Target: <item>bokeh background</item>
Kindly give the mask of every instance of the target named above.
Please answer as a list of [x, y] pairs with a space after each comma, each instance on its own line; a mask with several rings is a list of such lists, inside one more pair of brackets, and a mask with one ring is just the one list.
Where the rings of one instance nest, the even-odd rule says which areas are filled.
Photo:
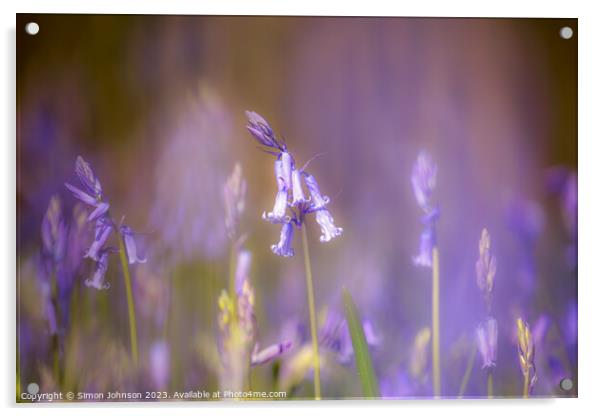
[[[535, 395], [577, 395], [577, 344], [576, 183], [577, 161], [577, 19], [504, 19], [43, 15], [17, 15], [17, 56], [18, 370], [24, 387], [32, 379], [48, 391], [57, 386], [49, 368], [49, 339], [38, 280], [41, 223], [51, 196], [58, 193], [68, 213], [75, 205], [63, 182], [74, 182], [74, 161], [79, 154], [91, 163], [116, 214], [143, 235], [149, 262], [133, 269], [143, 369], [136, 371], [127, 366], [128, 331], [125, 292], [116, 260], [108, 270], [109, 290], [99, 292], [82, 285], [91, 267], [84, 262], [75, 275], [71, 304], [79, 308], [64, 330], [65, 387], [93, 390], [152, 387], [153, 358], [164, 339], [169, 351], [163, 384], [174, 390], [217, 389], [215, 346], [216, 297], [227, 282], [229, 243], [225, 233], [222, 188], [235, 163], [240, 161], [248, 187], [246, 208], [242, 224], [253, 259], [252, 280], [256, 290], [259, 336], [268, 342], [280, 339], [296, 322], [308, 338], [303, 264], [300, 255], [285, 260], [269, 251], [280, 231], [259, 217], [272, 206], [275, 188], [272, 157], [259, 151], [246, 131], [244, 110], [255, 110], [265, 117], [301, 163], [321, 152], [310, 168], [331, 200], [331, 211], [345, 234], [327, 245], [318, 241], [319, 229], [311, 224], [309, 232], [318, 309], [341, 311], [341, 287], [347, 287], [380, 340], [372, 353], [383, 394], [390, 397], [431, 396], [428, 365], [413, 375], [415, 334], [430, 324], [430, 271], [413, 265], [422, 227], [409, 176], [419, 150], [428, 150], [440, 168], [435, 198], [443, 212], [437, 229], [441, 256], [441, 317], [443, 395], [456, 397], [474, 345], [474, 330], [486, 314], [474, 274], [481, 228], [489, 228], [498, 265], [492, 312], [499, 324], [498, 362], [495, 371], [496, 396], [519, 396], [522, 381], [516, 348], [515, 319], [520, 315], [537, 328]], [[360, 388], [351, 365], [325, 371], [325, 397], [357, 397]], [[254, 387], [268, 389], [277, 384], [275, 367], [285, 368], [295, 355], [295, 346], [274, 365], [253, 370]], [[466, 396], [480, 396], [487, 392], [478, 354], [467, 385]], [[296, 397], [311, 395], [311, 376], [294, 390]], [[40, 24], [40, 33], [33, 37], [21, 30], [29, 20]], [[561, 392], [558, 382], [567, 376], [576, 383], [572, 392]], [[573, 28], [573, 37], [567, 40], [558, 35], [564, 25]]]

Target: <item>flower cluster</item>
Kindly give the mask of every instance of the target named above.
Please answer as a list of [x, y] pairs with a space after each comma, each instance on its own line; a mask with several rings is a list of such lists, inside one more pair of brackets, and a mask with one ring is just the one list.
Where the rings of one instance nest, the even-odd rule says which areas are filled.
[[146, 258], [139, 258], [133, 230], [122, 222], [118, 225], [114, 222], [109, 213], [110, 204], [104, 199], [101, 183], [94, 173], [89, 163], [80, 156], [76, 158], [75, 171], [80, 183], [81, 189], [66, 182], [65, 187], [70, 190], [73, 196], [93, 209], [87, 217], [87, 223], [95, 222], [94, 240], [84, 254], [84, 258], [89, 258], [97, 263], [92, 277], [85, 281], [86, 286], [98, 289], [108, 289], [109, 285], [105, 280], [105, 275], [108, 268], [109, 254], [118, 250], [106, 244], [113, 231], [118, 232], [122, 238], [129, 264], [146, 262]]
[[[247, 129], [265, 150], [276, 157], [275, 166], [275, 174], [277, 185], [277, 190], [274, 207], [271, 212], [264, 212], [262, 218], [269, 222], [282, 225], [279, 242], [270, 247], [274, 254], [286, 257], [293, 256], [294, 252], [292, 245], [294, 226], [301, 227], [307, 214], [315, 214], [316, 221], [321, 228], [320, 242], [327, 242], [343, 233], [343, 229], [335, 225], [334, 220], [327, 208], [330, 198], [321, 194], [316, 178], [306, 171], [307, 164], [301, 168], [297, 167], [292, 156], [288, 151], [285, 143], [277, 138], [267, 121], [255, 112], [246, 112], [248, 120]], [[310, 194], [307, 198], [305, 190]]]
[[432, 267], [432, 251], [436, 244], [435, 226], [440, 214], [440, 209], [432, 204], [432, 195], [436, 185], [437, 167], [429, 153], [425, 151], [421, 151], [418, 156], [412, 170], [411, 180], [413, 189], [417, 203], [424, 213], [421, 220], [424, 226], [420, 239], [420, 243], [419, 254], [413, 258], [414, 264], [419, 266]]

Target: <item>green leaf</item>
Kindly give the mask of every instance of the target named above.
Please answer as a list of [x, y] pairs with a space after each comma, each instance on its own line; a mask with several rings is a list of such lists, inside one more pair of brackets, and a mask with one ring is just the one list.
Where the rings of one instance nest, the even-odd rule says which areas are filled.
[[380, 391], [374, 370], [369, 350], [361, 321], [358, 317], [357, 309], [349, 292], [344, 287], [343, 292], [343, 297], [346, 319], [349, 332], [353, 345], [356, 367], [361, 384], [364, 398], [380, 398]]

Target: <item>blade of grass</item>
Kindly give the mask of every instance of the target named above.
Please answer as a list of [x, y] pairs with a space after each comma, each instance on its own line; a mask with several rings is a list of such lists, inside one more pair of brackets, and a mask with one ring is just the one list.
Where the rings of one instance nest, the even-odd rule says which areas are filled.
[[362, 324], [358, 316], [357, 310], [352, 298], [348, 291], [344, 287], [343, 292], [343, 297], [346, 319], [349, 332], [353, 347], [357, 371], [361, 384], [363, 394], [365, 398], [380, 398], [380, 391], [374, 370], [365, 335]]

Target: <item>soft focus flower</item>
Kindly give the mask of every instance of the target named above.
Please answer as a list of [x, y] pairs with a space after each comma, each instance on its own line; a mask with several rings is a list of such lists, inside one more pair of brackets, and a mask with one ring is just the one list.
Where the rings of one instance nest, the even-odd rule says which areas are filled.
[[[72, 192], [75, 197], [88, 205], [98, 208], [98, 207], [102, 202], [102, 188], [99, 179], [95, 176], [93, 171], [88, 162], [87, 162], [79, 155], [76, 160], [75, 170], [83, 190], [66, 182], [65, 186]], [[105, 213], [108, 207], [105, 209], [103, 204], [103, 208]]]
[[292, 242], [294, 230], [291, 221], [283, 223], [280, 235], [280, 239], [278, 243], [271, 246], [271, 249], [274, 254], [285, 257], [294, 256], [294, 251], [292, 247]]
[[155, 388], [159, 390], [165, 389], [168, 385], [170, 374], [170, 349], [168, 343], [165, 341], [157, 341], [152, 344], [150, 351], [150, 373]]
[[41, 233], [43, 246], [43, 253], [55, 263], [61, 261], [64, 257], [68, 234], [67, 226], [63, 218], [61, 203], [60, 198], [54, 195], [51, 199], [42, 223]]
[[257, 343], [251, 357], [251, 365], [254, 366], [261, 365], [272, 361], [279, 356], [283, 354], [287, 351], [292, 347], [292, 341], [274, 344], [264, 349], [260, 350]]
[[479, 324], [476, 330], [476, 334], [477, 346], [482, 358], [483, 362], [482, 368], [488, 368], [496, 366], [497, 353], [498, 331], [497, 322], [493, 317], [488, 317], [484, 323]]
[[431, 199], [436, 183], [437, 167], [430, 155], [425, 151], [421, 151], [418, 156], [412, 170], [411, 180], [416, 200], [419, 206], [425, 213], [421, 218], [424, 228], [420, 237], [420, 241], [419, 254], [413, 257], [413, 263], [417, 266], [428, 267], [432, 267], [432, 252], [436, 245], [436, 237], [435, 226], [440, 214], [439, 208], [433, 205]]
[[423, 150], [419, 154], [413, 167], [411, 179], [414, 192], [418, 205], [426, 212], [428, 212], [432, 209], [431, 204], [431, 197], [436, 185], [437, 167], [429, 153]]
[[[354, 355], [354, 351], [346, 320], [340, 315], [331, 310], [328, 313], [326, 319], [319, 332], [319, 345], [324, 348], [328, 349], [336, 354], [337, 361], [341, 364], [350, 364]], [[376, 334], [370, 320], [364, 318], [362, 325], [368, 346], [372, 351], [381, 345], [381, 339]]]
[[497, 262], [496, 257], [491, 254], [491, 239], [488, 231], [484, 228], [482, 231], [479, 243], [479, 257], [476, 263], [475, 269], [476, 267], [477, 284], [479, 288], [483, 293], [489, 304], [494, 285], [494, 279], [497, 268]]
[[239, 250], [237, 257], [236, 267], [235, 272], [235, 283], [236, 293], [240, 296], [242, 293], [243, 287], [245, 282], [248, 281], [249, 277], [252, 258], [251, 253], [247, 250]]
[[534, 361], [534, 341], [528, 324], [518, 317], [517, 322], [517, 342], [520, 366], [522, 372], [525, 377], [530, 377], [530, 387], [532, 387], [536, 380], [536, 371]]
[[240, 164], [236, 163], [232, 172], [227, 181], [223, 191], [225, 210], [225, 220], [226, 230], [230, 239], [233, 240], [238, 233], [238, 226], [245, 207], [245, 200], [247, 185], [242, 173], [242, 169]]
[[141, 263], [145, 263], [148, 259], [139, 257], [138, 252], [137, 246], [135, 241], [134, 234], [133, 230], [129, 226], [123, 225], [120, 228], [120, 232], [122, 236], [124, 243], [129, 264]]

